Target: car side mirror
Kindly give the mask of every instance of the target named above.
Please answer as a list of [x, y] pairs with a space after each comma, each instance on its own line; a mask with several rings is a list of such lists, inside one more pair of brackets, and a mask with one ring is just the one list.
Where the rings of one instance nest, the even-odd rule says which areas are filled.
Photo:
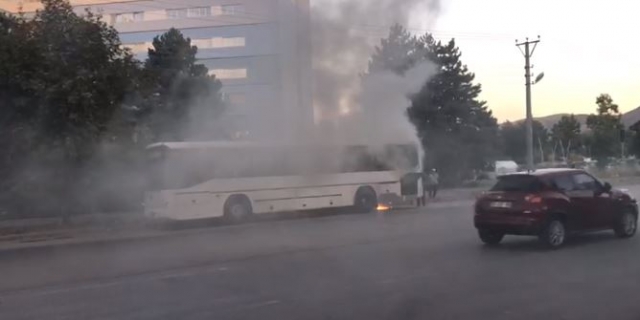
[[603, 190], [602, 188], [603, 193], [610, 193], [612, 190], [612, 185], [610, 183], [606, 182], [603, 185]]

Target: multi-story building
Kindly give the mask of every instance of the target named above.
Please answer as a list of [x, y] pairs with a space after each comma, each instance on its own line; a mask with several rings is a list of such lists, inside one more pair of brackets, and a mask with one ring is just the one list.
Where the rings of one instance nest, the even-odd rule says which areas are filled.
[[[133, 51], [140, 59], [144, 59], [154, 37], [173, 27], [177, 28], [199, 48], [197, 59], [222, 81], [224, 94], [229, 104], [228, 113], [238, 129], [249, 132], [249, 136], [281, 139], [289, 137], [298, 137], [313, 125], [313, 117], [311, 83], [311, 57], [309, 27], [309, 0], [76, 0], [70, 0], [76, 11], [81, 12], [88, 8], [103, 15], [105, 21], [115, 27], [119, 32], [122, 43]], [[0, 0], [0, 10], [11, 12], [33, 12], [42, 6], [39, 0]]]

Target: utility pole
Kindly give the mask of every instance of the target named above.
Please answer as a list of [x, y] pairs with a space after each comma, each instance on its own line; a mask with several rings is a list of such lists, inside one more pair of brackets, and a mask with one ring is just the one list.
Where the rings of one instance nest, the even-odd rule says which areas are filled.
[[[531, 41], [527, 38], [524, 42], [519, 42], [516, 39], [516, 46], [520, 49], [525, 58], [526, 100], [526, 136], [527, 158], [527, 168], [530, 172], [534, 170], [533, 147], [533, 124], [531, 94], [531, 87], [532, 83], [531, 78], [531, 67], [530, 60], [537, 46], [540, 41], [540, 37], [537, 38], [539, 39]], [[522, 46], [524, 46], [524, 51], [522, 51]], [[532, 44], [534, 48], [530, 48]]]

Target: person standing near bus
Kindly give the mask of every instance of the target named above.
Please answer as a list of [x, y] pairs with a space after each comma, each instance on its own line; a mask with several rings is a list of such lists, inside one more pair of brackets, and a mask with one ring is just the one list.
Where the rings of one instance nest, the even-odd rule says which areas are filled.
[[439, 175], [436, 169], [435, 168], [428, 174], [427, 181], [429, 196], [431, 199], [435, 198], [437, 194], [439, 182]]

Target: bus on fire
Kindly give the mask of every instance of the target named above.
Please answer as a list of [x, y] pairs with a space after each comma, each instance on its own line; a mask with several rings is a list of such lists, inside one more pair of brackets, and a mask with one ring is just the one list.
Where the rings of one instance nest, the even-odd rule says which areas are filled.
[[417, 193], [417, 182], [415, 173], [420, 170], [419, 151], [414, 143], [397, 143], [373, 145], [284, 145], [249, 142], [164, 142], [147, 146], [148, 170], [148, 188], [144, 201], [145, 214], [149, 217], [172, 220], [184, 220], [223, 217], [233, 220], [239, 220], [255, 214], [347, 207], [351, 207], [360, 212], [369, 212], [414, 201]]

